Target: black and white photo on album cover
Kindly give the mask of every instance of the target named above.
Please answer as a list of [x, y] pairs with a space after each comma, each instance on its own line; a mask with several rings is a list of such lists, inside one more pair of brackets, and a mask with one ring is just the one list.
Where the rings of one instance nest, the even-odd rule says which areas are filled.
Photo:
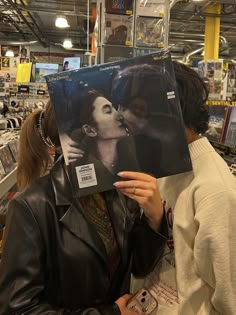
[[161, 50], [154, 53], [125, 60], [50, 75], [46, 77], [51, 100], [55, 111], [64, 157], [67, 165], [71, 183], [75, 196], [81, 196], [92, 193], [114, 189], [113, 183], [119, 179], [118, 173], [125, 170], [145, 172], [158, 178], [172, 175], [192, 170], [191, 162], [187, 145], [178, 97], [172, 62], [168, 50]]

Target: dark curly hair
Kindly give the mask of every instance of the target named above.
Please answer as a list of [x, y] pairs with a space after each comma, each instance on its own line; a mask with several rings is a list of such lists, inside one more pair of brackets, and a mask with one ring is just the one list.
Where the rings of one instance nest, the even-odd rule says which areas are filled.
[[178, 91], [182, 113], [184, 122], [186, 127], [199, 134], [205, 133], [208, 128], [209, 114], [208, 109], [205, 105], [208, 97], [208, 90], [206, 85], [204, 82], [194, 70], [183, 64], [175, 61], [173, 61], [174, 68]]

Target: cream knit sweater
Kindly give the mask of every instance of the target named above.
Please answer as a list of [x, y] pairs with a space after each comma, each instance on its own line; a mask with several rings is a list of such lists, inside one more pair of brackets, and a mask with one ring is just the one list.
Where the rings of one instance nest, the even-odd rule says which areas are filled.
[[[149, 288], [159, 301], [159, 308], [151, 314], [160, 315], [236, 315], [236, 181], [223, 160], [215, 151], [206, 138], [202, 138], [189, 145], [190, 153], [194, 171], [160, 179], [158, 181], [166, 212], [169, 228], [169, 232], [173, 237], [169, 242], [162, 260], [162, 264], [158, 265], [152, 274], [145, 279], [144, 285]], [[134, 280], [133, 284], [135, 289], [144, 284]]]

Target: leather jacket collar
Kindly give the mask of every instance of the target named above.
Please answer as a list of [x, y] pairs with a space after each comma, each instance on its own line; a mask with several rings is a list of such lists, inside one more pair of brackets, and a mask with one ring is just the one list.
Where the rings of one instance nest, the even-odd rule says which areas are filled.
[[61, 156], [57, 161], [54, 166], [51, 170], [50, 172], [52, 184], [54, 192], [56, 205], [59, 206], [63, 206], [70, 205], [73, 198], [72, 196], [71, 185], [69, 179], [65, 170], [65, 167], [64, 158]]

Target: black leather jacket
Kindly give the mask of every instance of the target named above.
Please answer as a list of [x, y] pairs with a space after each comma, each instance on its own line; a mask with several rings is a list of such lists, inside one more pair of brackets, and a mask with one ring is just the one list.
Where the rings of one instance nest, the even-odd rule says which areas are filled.
[[108, 265], [108, 258], [103, 244], [94, 227], [87, 221], [79, 204], [72, 196], [69, 182], [62, 166], [62, 162], [58, 161], [51, 171], [50, 174], [40, 179], [28, 189], [13, 199], [10, 203], [5, 232], [5, 242], [2, 259], [0, 266], [0, 315], [32, 315], [61, 314], [61, 309], [64, 314], [97, 315], [118, 315], [120, 312], [114, 301], [123, 294], [128, 292], [131, 271], [142, 277], [152, 270], [160, 257], [166, 238], [150, 229], [143, 217], [140, 221], [140, 211], [138, 205], [134, 202], [125, 198], [115, 190], [106, 192], [105, 197], [108, 204], [111, 217], [120, 252], [120, 264], [115, 279], [111, 282]]

